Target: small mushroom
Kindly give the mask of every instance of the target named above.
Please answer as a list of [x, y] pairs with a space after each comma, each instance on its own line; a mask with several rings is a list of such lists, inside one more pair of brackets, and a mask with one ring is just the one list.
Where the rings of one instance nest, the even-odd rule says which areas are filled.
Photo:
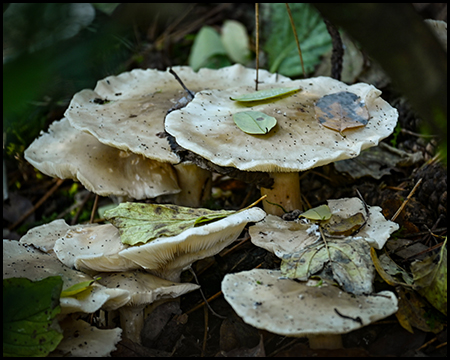
[[110, 224], [92, 226], [80, 225], [74, 226], [66, 232], [66, 234], [57, 239], [54, 246], [54, 250], [59, 260], [67, 266], [88, 273], [108, 272], [125, 271], [139, 268], [139, 265], [119, 255], [119, 252], [129, 247], [123, 244], [120, 237], [119, 230]]
[[19, 243], [32, 245], [46, 253], [53, 253], [54, 244], [56, 240], [63, 236], [71, 227], [62, 219], [58, 219], [46, 224], [35, 227], [29, 230], [19, 241]]
[[[162, 135], [164, 131], [164, 118], [170, 109], [187, 102], [185, 92], [171, 73], [164, 71], [136, 69], [116, 76], [110, 76], [98, 82], [94, 90], [83, 90], [75, 94], [65, 114], [72, 126], [79, 130], [87, 132], [93, 135], [102, 143], [122, 150], [126, 153], [130, 153], [142, 155], [146, 158], [174, 165], [181, 189], [180, 200], [175, 197], [175, 201], [180, 205], [199, 207], [202, 199], [195, 198], [196, 195], [207, 194], [211, 181], [210, 176], [205, 175], [206, 170], [198, 168], [195, 175], [191, 167], [187, 175], [185, 169], [178, 170], [179, 158], [172, 152], [166, 139]], [[254, 84], [255, 70], [246, 68], [240, 65], [235, 65], [217, 70], [203, 69], [196, 73], [189, 67], [184, 66], [172, 68], [190, 90], [194, 92], [205, 89], [224, 89], [241, 84]], [[261, 70], [259, 74], [260, 80], [269, 83], [274, 83], [287, 78]], [[184, 185], [185, 181], [190, 180], [194, 174], [197, 179], [194, 189], [191, 184]]]
[[173, 281], [179, 281], [181, 272], [191, 266], [191, 264], [197, 260], [216, 254], [236, 240], [243, 229], [248, 222], [256, 222], [262, 220], [266, 214], [261, 208], [254, 207], [249, 209], [241, 211], [214, 222], [197, 227], [190, 228], [175, 236], [161, 237], [140, 246], [132, 246], [120, 252], [119, 255], [132, 261], [138, 264], [142, 267], [163, 278]]
[[[254, 327], [285, 336], [301, 337], [308, 336], [311, 348], [338, 348], [343, 346], [338, 335], [347, 333], [394, 314], [398, 308], [396, 295], [389, 291], [383, 291], [370, 295], [356, 295], [347, 293], [334, 286], [324, 283], [320, 285], [280, 278], [281, 272], [274, 270], [255, 269], [248, 271], [226, 275], [222, 283], [222, 291], [226, 300], [243, 320]], [[329, 344], [322, 343], [323, 339], [332, 340]]]
[[[194, 153], [214, 164], [224, 168], [234, 168], [248, 172], [268, 172], [274, 180], [273, 188], [261, 187], [261, 193], [269, 195], [264, 204], [264, 208], [269, 214], [280, 215], [284, 212], [277, 205], [270, 205], [268, 201], [278, 204], [290, 211], [301, 207], [299, 172], [336, 161], [358, 156], [361, 150], [374, 146], [393, 132], [398, 118], [398, 112], [380, 97], [381, 91], [370, 85], [361, 83], [350, 86], [328, 77], [318, 77], [309, 79], [283, 82], [284, 87], [302, 89], [295, 94], [272, 100], [257, 101], [247, 106], [231, 99], [255, 91], [252, 86], [244, 86], [223, 90], [207, 90], [197, 93], [192, 101], [185, 107], [168, 114], [165, 121], [166, 130], [181, 148]], [[360, 98], [362, 103], [367, 108], [370, 118], [365, 126], [340, 132], [325, 127], [316, 117], [315, 103], [322, 97], [344, 91], [351, 93]], [[233, 121], [233, 114], [245, 110], [259, 111], [277, 119], [277, 125], [265, 135], [250, 135], [240, 130]], [[276, 89], [280, 84], [265, 84], [259, 85], [261, 90]]]
[[103, 144], [90, 134], [75, 129], [66, 118], [51, 124], [48, 131], [35, 140], [25, 151], [24, 155], [25, 159], [41, 172], [47, 175], [64, 179], [68, 178], [80, 181], [89, 191], [102, 196], [126, 196], [136, 199], [152, 198], [163, 195], [181, 192], [177, 181], [177, 175], [171, 164], [145, 158], [141, 155], [136, 154]]
[[130, 294], [130, 298], [129, 302], [119, 309], [121, 320], [121, 326], [124, 332], [123, 336], [137, 343], [141, 344], [141, 334], [144, 324], [144, 308], [153, 303], [160, 300], [177, 298], [184, 294], [199, 289], [199, 285], [188, 283], [176, 283], [171, 281], [165, 280], [151, 274], [138, 271], [131, 271], [119, 273], [102, 273], [97, 275], [101, 277], [99, 283], [111, 289], [126, 289]]
[[[17, 242], [19, 241], [3, 240], [3, 278], [20, 277], [24, 277], [34, 281], [43, 279], [49, 276], [61, 276], [64, 283], [63, 290], [81, 282], [95, 280], [87, 274], [69, 268], [63, 264], [53, 255], [44, 253], [39, 250], [27, 245]], [[82, 293], [69, 297], [60, 298], [61, 314], [66, 314], [76, 312], [92, 313], [105, 306], [111, 309], [119, 308], [129, 301], [129, 295], [128, 291], [121, 289], [115, 289], [107, 288], [95, 282], [92, 285], [92, 289], [88, 294]]]
[[121, 339], [122, 329], [118, 328], [110, 329], [99, 329], [80, 319], [76, 320], [71, 318], [66, 318], [60, 323], [64, 331], [64, 338], [58, 345], [55, 351], [49, 355], [53, 356], [90, 357], [104, 357], [109, 356], [112, 351], [116, 350], [116, 345]]

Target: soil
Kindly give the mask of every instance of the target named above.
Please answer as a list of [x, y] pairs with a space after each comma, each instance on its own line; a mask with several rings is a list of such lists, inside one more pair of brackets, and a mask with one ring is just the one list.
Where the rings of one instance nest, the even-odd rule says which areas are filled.
[[[420, 313], [425, 323], [435, 319], [435, 326], [415, 326], [412, 332], [406, 331], [395, 315], [343, 336], [344, 348], [339, 350], [310, 350], [307, 338], [288, 338], [254, 328], [244, 323], [220, 294], [222, 278], [228, 273], [250, 270], [256, 267], [271, 269], [279, 268], [280, 261], [273, 254], [252, 244], [246, 228], [234, 244], [217, 255], [194, 264], [193, 269], [212, 310], [202, 305], [203, 299], [199, 291], [185, 295], [178, 301], [161, 305], [147, 321], [142, 337], [142, 346], [125, 339], [120, 342], [112, 356], [352, 356], [447, 356], [447, 332], [446, 319], [425, 301], [420, 303], [427, 310]], [[307, 208], [323, 204], [326, 200], [355, 196], [357, 188], [367, 204], [381, 207], [386, 218], [390, 219], [401, 206], [405, 205], [396, 220], [402, 229], [395, 234], [396, 241], [403, 241], [405, 252], [392, 254], [393, 260], [407, 269], [414, 260], [428, 257], [439, 251], [447, 230], [447, 168], [437, 155], [437, 138], [421, 136], [422, 120], [415, 115], [407, 101], [399, 96], [388, 83], [383, 89], [383, 98], [399, 110], [400, 133], [383, 140], [389, 146], [394, 141], [397, 148], [411, 154], [422, 154], [422, 159], [411, 164], [388, 166], [388, 174], [376, 179], [369, 175], [356, 179], [337, 171], [333, 164], [304, 172], [301, 178], [301, 188]], [[73, 224], [87, 221], [96, 196], [88, 193], [81, 186], [75, 187], [71, 180], [59, 181], [37, 174], [32, 166], [19, 156], [14, 166], [7, 166], [9, 188], [13, 189], [16, 182], [20, 182], [20, 188], [10, 191], [9, 199], [4, 202], [4, 238], [19, 239], [27, 229], [49, 221], [55, 214]], [[237, 209], [247, 205], [259, 198], [259, 191], [255, 186], [216, 174], [213, 186], [217, 195], [209, 205], [214, 208]], [[252, 28], [252, 6], [227, 6], [223, 4], [203, 7], [198, 12], [212, 25], [222, 23], [223, 19], [235, 18]], [[142, 67], [166, 68], [168, 49], [143, 53]], [[381, 278], [377, 278], [376, 289], [389, 289], [400, 294], [402, 290], [386, 284]], [[64, 107], [46, 115], [49, 123], [60, 118]], [[182, 274], [182, 281], [196, 282], [189, 271]], [[158, 324], [159, 333], [150, 336], [145, 330]], [[130, 70], [136, 65], [130, 57], [126, 70]], [[139, 28], [143, 38], [151, 30]], [[99, 206], [109, 203], [109, 199], [100, 199]], [[196, 25], [191, 32], [197, 32], [200, 25]], [[420, 184], [411, 192], [420, 179]]]

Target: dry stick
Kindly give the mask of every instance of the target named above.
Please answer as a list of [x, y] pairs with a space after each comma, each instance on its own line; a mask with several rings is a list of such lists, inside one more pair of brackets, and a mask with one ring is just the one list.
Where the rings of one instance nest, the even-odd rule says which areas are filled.
[[205, 352], [206, 348], [207, 339], [208, 329], [208, 311], [207, 307], [204, 307], [204, 335], [202, 347], [201, 357], [204, 357]]
[[[226, 317], [220, 315], [215, 312], [210, 306], [200, 286], [199, 290], [204, 302], [203, 304], [207, 306], [208, 308], [212, 313], [214, 315], [219, 318], [224, 319], [226, 319]], [[200, 285], [197, 277], [194, 271], [190, 266], [189, 269], [188, 269], [194, 277], [197, 284]]]
[[391, 221], [395, 221], [395, 220], [406, 205], [421, 183], [422, 182], [422, 178], [420, 178], [405, 200], [404, 200], [402, 204], [395, 214], [393, 216], [391, 219]]
[[99, 195], [96, 195], [93, 206], [91, 213], [90, 222], [88, 223], [92, 224], [94, 222], [95, 214], [96, 211], [98, 206], [98, 201]]
[[18, 220], [13, 224], [8, 227], [9, 230], [12, 230], [26, 219], [42, 205], [57, 189], [61, 186], [64, 181], [64, 179], [57, 179], [56, 184], [38, 201], [33, 207], [33, 208], [28, 211]]
[[259, 3], [255, 3], [255, 13], [256, 33], [256, 40], [255, 38], [256, 46], [256, 76], [255, 87], [255, 91], [258, 91], [258, 84], [259, 60]]
[[288, 13], [291, 25], [294, 35], [296, 42], [299, 55], [301, 62], [303, 77], [307, 77], [306, 76], [303, 59], [301, 50], [300, 46], [296, 29], [295, 25], [290, 8], [288, 4], [289, 3], [285, 3]]

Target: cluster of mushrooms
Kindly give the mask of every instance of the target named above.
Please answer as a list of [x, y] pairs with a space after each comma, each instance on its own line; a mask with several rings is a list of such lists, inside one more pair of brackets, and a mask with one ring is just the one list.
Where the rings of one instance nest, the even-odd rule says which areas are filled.
[[[296, 93], [274, 99], [241, 103], [231, 99], [255, 92], [256, 70], [235, 65], [217, 70], [203, 69], [196, 73], [184, 65], [165, 71], [139, 69], [100, 80], [94, 90], [82, 90], [74, 96], [62, 120], [54, 122], [25, 152], [25, 158], [40, 171], [50, 176], [78, 180], [90, 191], [102, 196], [112, 195], [137, 200], [154, 199], [190, 207], [199, 207], [210, 196], [212, 171], [249, 180], [258, 185], [266, 198], [264, 210], [254, 207], [205, 225], [189, 229], [176, 236], [162, 237], [142, 245], [131, 246], [122, 243], [118, 229], [110, 224], [69, 226], [61, 220], [31, 230], [18, 242], [4, 240], [4, 277], [25, 277], [35, 280], [52, 275], [62, 275], [65, 287], [86, 279], [100, 278], [88, 296], [61, 298], [62, 315], [79, 312], [91, 313], [99, 309], [120, 311], [124, 336], [138, 342], [143, 324], [143, 308], [158, 300], [175, 297], [198, 288], [198, 285], [179, 283], [181, 273], [195, 261], [216, 254], [237, 239], [247, 223], [259, 223], [249, 229], [252, 241], [281, 257], [297, 251], [303, 242], [298, 239], [312, 235], [311, 224], [302, 227], [286, 225], [280, 217], [284, 212], [301, 208], [299, 172], [336, 161], [358, 156], [361, 151], [377, 144], [393, 132], [398, 116], [397, 111], [380, 97], [381, 92], [369, 84], [348, 85], [327, 77], [294, 80], [259, 69], [259, 90], [282, 88], [300, 89]], [[396, 312], [396, 297], [388, 292], [373, 294], [371, 289], [351, 295], [328, 283], [320, 284], [283, 278], [278, 270], [256, 270], [227, 275], [221, 284], [225, 298], [244, 320], [255, 327], [290, 336], [313, 336], [345, 333]], [[336, 111], [318, 107], [319, 102], [331, 94], [352, 94], [367, 111], [365, 124], [342, 132], [327, 128], [317, 116], [319, 112]], [[277, 120], [276, 126], [267, 134], [251, 135], [240, 130], [233, 121], [233, 114], [243, 110], [261, 111]], [[382, 247], [397, 225], [383, 219], [379, 209], [373, 208], [365, 226], [367, 233], [357, 235], [377, 249]], [[119, 341], [121, 330], [115, 329], [108, 351]], [[189, 90], [185, 92], [173, 75], [173, 70]], [[334, 208], [337, 213], [349, 207], [345, 202]], [[285, 237], [296, 249], [283, 245]], [[286, 228], [288, 235], [276, 234]]]

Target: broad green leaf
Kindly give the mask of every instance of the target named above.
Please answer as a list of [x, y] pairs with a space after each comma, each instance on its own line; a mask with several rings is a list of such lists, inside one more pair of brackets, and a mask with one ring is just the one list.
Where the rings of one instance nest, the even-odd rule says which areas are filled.
[[303, 217], [308, 219], [311, 220], [321, 220], [319, 221], [331, 219], [330, 218], [332, 214], [328, 205], [320, 205], [320, 206], [308, 210], [302, 213], [299, 217]]
[[121, 204], [117, 207], [105, 213], [105, 218], [118, 228], [120, 232], [122, 241], [125, 244], [134, 245], [147, 242], [163, 236], [175, 236], [188, 229], [205, 223], [218, 220], [237, 212], [224, 210], [216, 211], [198, 208], [191, 208], [172, 205], [133, 203], [128, 202]]
[[219, 35], [215, 29], [209, 26], [203, 26], [198, 33], [194, 41], [188, 60], [189, 65], [196, 71], [205, 65], [208, 59], [216, 55], [226, 55], [226, 52]]
[[228, 55], [233, 61], [237, 63], [244, 64], [248, 61], [250, 57], [249, 40], [245, 26], [241, 23], [237, 21], [233, 20], [226, 20], [222, 28], [221, 39], [224, 47]]
[[333, 279], [340, 284], [345, 291], [356, 294], [365, 294], [373, 291], [374, 269], [370, 255], [370, 247], [365, 240], [359, 239], [345, 238], [347, 239], [328, 239], [323, 243], [319, 245], [315, 244], [305, 248], [300, 252], [293, 254], [285, 255], [282, 260], [281, 267], [281, 271], [284, 277], [306, 281], [313, 275], [321, 277], [320, 271], [326, 269], [325, 273], [331, 271]]
[[63, 337], [62, 333], [59, 329], [55, 317], [60, 311], [59, 299], [63, 283], [60, 276], [44, 278], [43, 280], [34, 282], [26, 278], [11, 278], [3, 280], [3, 356], [14, 356], [18, 357], [37, 356], [45, 356], [55, 349]]
[[[269, 71], [273, 73], [277, 72], [283, 75], [291, 77], [295, 76], [302, 75], [302, 68], [289, 18], [284, 3], [262, 3], [261, 10], [262, 23], [266, 25], [261, 27], [262, 34], [262, 38], [267, 40], [262, 46], [268, 56]], [[302, 52], [306, 72], [309, 73], [313, 72], [316, 65], [320, 63], [322, 55], [331, 50], [331, 39], [324, 23], [318, 11], [312, 5], [305, 3], [290, 3], [290, 5]]]
[[94, 282], [99, 280], [102, 277], [98, 277], [98, 278], [91, 280], [86, 281], [75, 284], [72, 286], [62, 291], [60, 297], [70, 297], [78, 294], [88, 289]]
[[359, 96], [350, 92], [345, 91], [323, 96], [317, 101], [314, 108], [316, 119], [324, 126], [330, 129], [341, 133], [345, 130], [363, 127], [367, 125], [369, 118], [369, 113], [367, 108], [361, 100]]
[[277, 123], [276, 118], [269, 116], [262, 112], [256, 111], [244, 111], [233, 114], [233, 119], [235, 123], [240, 129], [246, 133], [251, 134], [267, 134]]
[[288, 95], [291, 95], [301, 90], [296, 88], [277, 88], [273, 89], [269, 89], [257, 91], [249, 94], [245, 94], [230, 99], [232, 100], [242, 102], [247, 102], [262, 101]]

